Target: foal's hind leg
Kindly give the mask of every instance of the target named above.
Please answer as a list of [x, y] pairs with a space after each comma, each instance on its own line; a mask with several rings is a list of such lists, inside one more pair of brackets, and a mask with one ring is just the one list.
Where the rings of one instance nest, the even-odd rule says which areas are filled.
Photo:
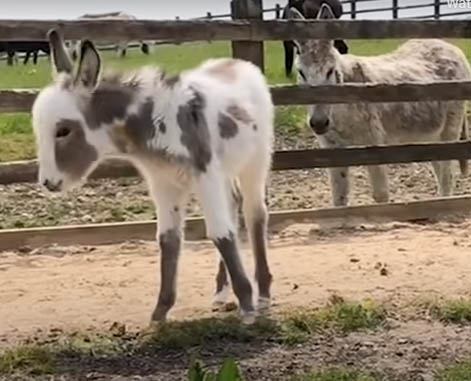
[[262, 309], [270, 307], [271, 294], [270, 290], [273, 277], [270, 271], [267, 258], [267, 238], [268, 212], [265, 200], [265, 190], [267, 174], [263, 163], [257, 163], [260, 165], [249, 169], [241, 176], [240, 180], [243, 204], [243, 210], [246, 228], [247, 228], [255, 260], [255, 276], [258, 286], [258, 308]]
[[227, 196], [229, 191], [227, 187], [227, 180], [223, 178], [224, 174], [220, 172], [219, 167], [207, 168], [206, 173], [200, 175], [196, 182], [196, 189], [197, 195], [201, 203], [205, 218], [208, 238], [212, 240], [217, 248], [227, 268], [230, 277], [233, 290], [239, 302], [240, 310], [242, 317], [244, 323], [252, 323], [255, 318], [255, 311], [252, 296], [252, 286], [247, 276], [242, 262], [240, 257], [238, 245], [238, 233], [233, 223]]
[[383, 165], [378, 165], [376, 166], [368, 166], [367, 169], [369, 173], [370, 179], [371, 184], [373, 189], [373, 199], [378, 203], [385, 203], [389, 201], [389, 192], [387, 172], [387, 166]]
[[[230, 289], [229, 288], [229, 281], [226, 267], [223, 260], [221, 259], [218, 266], [218, 271], [216, 277], [216, 291], [213, 303], [213, 309], [217, 310], [223, 307], [227, 303], [229, 296]], [[235, 182], [227, 181], [227, 193], [229, 207], [232, 214], [231, 217], [236, 231], [238, 231], [239, 220], [239, 216], [238, 212], [240, 204], [240, 197], [239, 190]]]

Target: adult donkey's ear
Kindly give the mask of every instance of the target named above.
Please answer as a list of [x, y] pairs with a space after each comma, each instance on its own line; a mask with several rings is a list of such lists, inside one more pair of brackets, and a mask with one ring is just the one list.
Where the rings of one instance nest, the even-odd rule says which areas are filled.
[[47, 35], [52, 55], [52, 65], [54, 70], [58, 73], [66, 73], [71, 74], [73, 70], [73, 65], [66, 48], [62, 37], [56, 29], [51, 29]]
[[290, 7], [287, 13], [288, 19], [295, 20], [305, 20], [305, 18], [301, 12], [297, 9], [293, 7]]
[[80, 60], [78, 69], [75, 80], [75, 83], [83, 86], [89, 88], [93, 88], [96, 86], [101, 70], [101, 60], [98, 52], [92, 42], [88, 40], [86, 40], [81, 43], [81, 49]]
[[318, 21], [319, 20], [323, 20], [336, 19], [335, 15], [330, 5], [323, 3], [321, 7], [317, 16]]
[[[293, 7], [292, 7], [288, 10], [287, 15], [289, 20], [306, 20], [306, 19], [302, 13], [297, 9]], [[306, 41], [304, 40], [294, 40], [293, 42], [299, 54], [302, 50], [302, 45], [306, 43]]]

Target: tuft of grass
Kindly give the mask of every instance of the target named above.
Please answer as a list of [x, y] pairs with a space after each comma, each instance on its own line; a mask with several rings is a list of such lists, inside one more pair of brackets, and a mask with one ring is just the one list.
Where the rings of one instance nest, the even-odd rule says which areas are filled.
[[251, 325], [242, 324], [235, 316], [222, 319], [212, 318], [208, 318], [190, 321], [174, 322], [170, 322], [162, 323], [154, 333], [142, 343], [142, 350], [157, 349], [162, 349], [181, 350], [186, 348], [200, 346], [204, 347], [217, 342], [240, 342], [244, 343], [253, 342], [260, 342], [268, 339], [278, 334], [279, 330], [277, 323], [272, 320], [266, 319], [258, 319], [255, 324]]
[[202, 363], [197, 360], [192, 360], [189, 370], [188, 375], [188, 380], [191, 381], [243, 381], [239, 368], [236, 362], [232, 359], [226, 359], [217, 373], [215, 373], [209, 370], [205, 370]]
[[440, 371], [439, 371], [437, 376], [436, 381], [467, 381], [471, 380], [471, 360], [467, 360], [447, 367]]
[[371, 303], [349, 303], [341, 301], [333, 303], [324, 308], [308, 312], [301, 312], [292, 314], [285, 319], [283, 326], [283, 341], [289, 344], [294, 344], [302, 342], [308, 339], [314, 333], [326, 330], [331, 330], [341, 334], [347, 334], [356, 331], [377, 328], [385, 319], [385, 313], [383, 309]]
[[348, 370], [336, 368], [333, 368], [325, 370], [308, 372], [308, 373], [298, 376], [294, 377], [291, 381], [376, 381], [377, 379], [371, 375], [352, 370]]
[[75, 356], [86, 356], [97, 357], [113, 355], [117, 355], [126, 352], [129, 344], [121, 337], [116, 337], [104, 334], [92, 333], [77, 332], [61, 339], [58, 343], [55, 351], [62, 356], [74, 357]]
[[471, 323], [471, 300], [460, 299], [456, 300], [447, 301], [431, 306], [430, 311], [431, 309], [432, 316], [439, 320], [443, 322], [458, 324]]
[[13, 349], [9, 349], [0, 354], [0, 375], [3, 374], [9, 375], [20, 372], [21, 374], [32, 375], [40, 375], [49, 374], [53, 372], [55, 368], [55, 364], [53, 354], [46, 348], [38, 346], [34, 346], [23, 346]]

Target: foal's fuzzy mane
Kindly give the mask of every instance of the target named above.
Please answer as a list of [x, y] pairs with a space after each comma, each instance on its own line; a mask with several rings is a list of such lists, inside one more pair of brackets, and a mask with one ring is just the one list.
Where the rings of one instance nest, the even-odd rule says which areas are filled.
[[[114, 69], [105, 69], [99, 78], [97, 86], [104, 85], [112, 85], [132, 88], [136, 89], [142, 86], [145, 81], [153, 81], [154, 83], [158, 83], [168, 81], [176, 81], [179, 76], [171, 77], [157, 66], [149, 66], [151, 65], [132, 70], [127, 70], [112, 68]], [[54, 78], [54, 83], [65, 89], [72, 89], [75, 82], [75, 76], [71, 73], [60, 73]]]

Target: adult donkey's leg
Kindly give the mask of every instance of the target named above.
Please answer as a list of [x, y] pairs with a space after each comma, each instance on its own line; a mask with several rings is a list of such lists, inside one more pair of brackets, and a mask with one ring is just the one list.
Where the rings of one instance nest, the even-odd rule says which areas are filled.
[[368, 166], [367, 168], [369, 173], [370, 179], [371, 184], [373, 189], [373, 199], [378, 203], [385, 203], [389, 201], [389, 192], [387, 172], [387, 165], [378, 165], [376, 166]]
[[158, 226], [157, 238], [159, 242], [161, 254], [161, 282], [159, 295], [156, 307], [152, 315], [152, 321], [161, 321], [166, 319], [168, 311], [172, 308], [176, 300], [177, 292], [177, 270], [183, 236], [184, 202], [186, 198], [186, 193], [174, 187], [167, 185], [160, 185], [151, 191], [157, 208]]
[[238, 234], [233, 222], [227, 195], [229, 191], [227, 188], [227, 180], [222, 173], [212, 168], [208, 168], [206, 173], [200, 175], [197, 181], [196, 190], [204, 212], [208, 237], [212, 240], [220, 253], [229, 273], [234, 292], [238, 298], [243, 322], [248, 323], [252, 323], [255, 318], [255, 313], [252, 294], [252, 287], [244, 269], [239, 253], [238, 244]]
[[[328, 169], [330, 184], [331, 184], [332, 202], [334, 206], [344, 206], [348, 204], [349, 192], [350, 192], [349, 171], [349, 167], [337, 167]], [[333, 130], [329, 130], [328, 132], [322, 135], [317, 135], [320, 144], [322, 148], [343, 148], [345, 145]]]

